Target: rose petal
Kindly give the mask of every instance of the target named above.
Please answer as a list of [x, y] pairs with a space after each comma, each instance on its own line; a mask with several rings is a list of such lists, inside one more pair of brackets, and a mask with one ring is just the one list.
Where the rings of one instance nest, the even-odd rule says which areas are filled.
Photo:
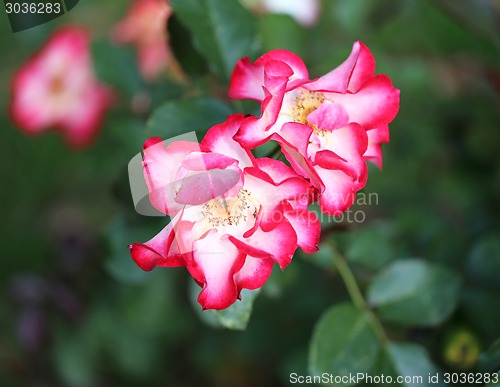
[[146, 271], [150, 271], [157, 266], [171, 267], [184, 266], [184, 260], [178, 249], [177, 243], [175, 240], [175, 233], [174, 229], [179, 219], [177, 216], [163, 229], [154, 237], [146, 243], [134, 243], [129, 247], [132, 258], [141, 269]]
[[183, 207], [174, 200], [177, 190], [180, 186], [181, 182], [178, 172], [183, 160], [191, 153], [200, 151], [200, 145], [193, 142], [181, 141], [173, 142], [166, 147], [160, 138], [153, 138], [146, 142], [143, 150], [144, 168], [144, 176], [149, 192], [149, 197], [152, 204], [157, 210], [168, 215], [174, 215]]
[[312, 112], [307, 116], [307, 120], [310, 124], [314, 125], [319, 129], [324, 130], [331, 131], [335, 129], [341, 128], [347, 125], [349, 121], [349, 116], [345, 108], [341, 105], [332, 103], [324, 102], [321, 106]]
[[281, 222], [279, 222], [277, 227], [268, 232], [258, 229], [249, 237], [241, 240], [229, 235], [229, 239], [240, 251], [252, 256], [262, 258], [267, 258], [271, 257], [274, 261], [278, 263], [281, 269], [284, 269], [291, 261], [295, 250], [297, 246], [297, 236], [290, 222], [284, 216]]
[[315, 213], [307, 210], [294, 210], [289, 205], [285, 212], [285, 216], [295, 230], [297, 237], [297, 243], [305, 253], [313, 253], [319, 250], [318, 247], [321, 230], [321, 225]]
[[208, 130], [201, 143], [204, 147], [208, 148], [211, 152], [222, 154], [232, 158], [238, 161], [238, 167], [243, 170], [244, 168], [252, 165], [254, 158], [250, 151], [243, 149], [239, 143], [233, 139], [233, 138], [240, 128], [246, 116], [239, 114], [235, 114], [229, 116], [225, 122], [214, 126]]
[[235, 302], [239, 294], [235, 281], [234, 276], [243, 266], [245, 262], [245, 254], [237, 249], [229, 240], [221, 238], [217, 231], [213, 229], [204, 237], [193, 242], [194, 249], [193, 256], [194, 262], [203, 276], [202, 282], [204, 286], [198, 298], [198, 302], [202, 305], [203, 309], [214, 309], [218, 310], [227, 308]]
[[236, 64], [231, 76], [228, 95], [231, 99], [249, 99], [261, 102], [265, 96], [263, 89], [264, 85], [264, 66], [256, 66], [252, 64], [248, 57], [246, 57], [239, 60]]
[[342, 104], [348, 113], [350, 122], [358, 123], [366, 129], [369, 129], [388, 124], [394, 119], [399, 109], [399, 90], [394, 88], [389, 77], [382, 75], [378, 75], [364, 83], [360, 90], [353, 94], [349, 93], [345, 94], [329, 94], [328, 98], [332, 99], [335, 103]]
[[245, 263], [241, 269], [235, 274], [234, 278], [239, 291], [243, 288], [253, 290], [263, 286], [271, 274], [274, 261], [270, 258], [258, 258], [250, 256], [246, 256]]

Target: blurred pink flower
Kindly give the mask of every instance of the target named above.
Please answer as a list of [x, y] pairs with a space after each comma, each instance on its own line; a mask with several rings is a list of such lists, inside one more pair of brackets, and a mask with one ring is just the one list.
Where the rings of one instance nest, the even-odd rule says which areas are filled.
[[298, 245], [307, 253], [317, 252], [320, 230], [320, 224], [315, 214], [306, 210], [310, 197], [310, 185], [290, 168], [280, 161], [267, 158], [255, 159], [249, 151], [243, 149], [233, 138], [244, 117], [240, 115], [232, 115], [225, 123], [214, 126], [207, 133], [201, 144], [177, 140], [166, 147], [160, 139], [149, 139], [144, 148], [144, 174], [148, 187], [151, 201], [155, 208], [172, 217], [171, 222], [158, 234], [147, 243], [135, 243], [130, 246], [132, 257], [141, 269], [149, 271], [157, 266], [170, 267], [185, 266], [198, 284], [203, 288], [197, 300], [204, 309], [224, 309], [235, 302], [243, 288], [254, 289], [261, 287], [267, 281], [275, 261], [283, 270], [290, 262]]
[[389, 140], [388, 125], [395, 117], [399, 108], [399, 90], [394, 88], [390, 79], [385, 75], [374, 75], [375, 61], [372, 54], [362, 42], [356, 42], [348, 59], [340, 66], [318, 79], [310, 80], [306, 66], [298, 56], [286, 50], [273, 50], [263, 55], [252, 64], [248, 58], [241, 59], [236, 65], [231, 78], [229, 97], [237, 99], [251, 99], [261, 102], [262, 117], [248, 117], [235, 137], [246, 149], [251, 149], [273, 139], [279, 142], [283, 152], [296, 171], [309, 179], [318, 190], [321, 211], [331, 215], [338, 215], [351, 206], [355, 199], [357, 191], [364, 187], [367, 177], [367, 168], [364, 159], [372, 160], [378, 166], [383, 165], [380, 144]]
[[113, 99], [112, 91], [98, 82], [93, 71], [89, 49], [89, 39], [88, 32], [83, 28], [72, 26], [60, 28], [52, 35], [43, 47], [14, 74], [12, 84], [12, 98], [10, 108], [10, 113], [13, 120], [22, 130], [29, 134], [36, 134], [54, 127], [59, 129], [71, 147], [86, 147], [93, 139], [99, 129], [104, 113], [111, 104]]
[[178, 72], [177, 66], [169, 47], [167, 29], [167, 22], [172, 12], [172, 10], [168, 0], [133, 0], [125, 18], [116, 25], [113, 30], [112, 35], [115, 41], [119, 43], [133, 44], [137, 50], [139, 70], [146, 80], [152, 80], [156, 78], [170, 66], [175, 68]]

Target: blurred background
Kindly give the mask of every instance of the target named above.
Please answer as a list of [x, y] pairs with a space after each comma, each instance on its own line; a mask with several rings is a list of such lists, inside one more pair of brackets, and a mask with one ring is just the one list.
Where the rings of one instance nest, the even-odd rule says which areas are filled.
[[[298, 254], [285, 272], [275, 271], [257, 299], [246, 332], [216, 328], [200, 316], [200, 307], [193, 301], [192, 280], [183, 269], [156, 270], [147, 274], [136, 268], [129, 255], [127, 244], [150, 239], [167, 221], [135, 214], [128, 187], [127, 162], [141, 150], [147, 117], [165, 101], [201, 97], [218, 97], [232, 109], [257, 112], [255, 104], [233, 104], [226, 98], [227, 82], [192, 45], [189, 26], [174, 14], [168, 22], [171, 45], [183, 72], [171, 72], [154, 82], [144, 81], [139, 72], [133, 47], [111, 43], [111, 28], [125, 16], [129, 3], [82, 0], [70, 13], [39, 27], [13, 34], [3, 11], [0, 20], [0, 107], [0, 330], [0, 386], [167, 386], [268, 387], [289, 385], [289, 372], [306, 375], [309, 344], [316, 321], [329, 306], [349, 298], [346, 289], [331, 263], [334, 254], [327, 249], [313, 256]], [[387, 336], [423, 345], [435, 366], [444, 371], [475, 370], [479, 357], [500, 335], [500, 2], [493, 0], [448, 1], [374, 0], [322, 0], [318, 21], [312, 26], [301, 25], [288, 15], [259, 12], [253, 14], [255, 44], [248, 48], [252, 60], [272, 47], [292, 50], [304, 59], [312, 77], [321, 76], [345, 60], [355, 40], [363, 40], [377, 59], [377, 73], [387, 73], [401, 92], [401, 111], [391, 126], [391, 142], [384, 146], [384, 171], [372, 167], [364, 194], [376, 193], [377, 201], [357, 204], [352, 211], [363, 211], [363, 222], [329, 222], [330, 234], [324, 234], [348, 260], [363, 291], [380, 270], [395, 261], [412, 257], [441, 265], [459, 279], [460, 287], [451, 312], [437, 323], [409, 324], [381, 314]], [[7, 113], [11, 96], [10, 81], [15, 71], [41, 46], [59, 25], [78, 24], [90, 28], [93, 40], [92, 53], [98, 78], [116, 89], [118, 101], [108, 113], [94, 144], [83, 150], [70, 149], [55, 131], [30, 138], [13, 125]], [[224, 115], [216, 113], [198, 129], [202, 130], [223, 119]]]

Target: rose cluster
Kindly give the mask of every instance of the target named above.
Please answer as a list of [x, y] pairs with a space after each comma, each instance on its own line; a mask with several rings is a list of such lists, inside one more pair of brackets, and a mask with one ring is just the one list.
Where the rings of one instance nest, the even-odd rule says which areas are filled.
[[[134, 243], [130, 247], [132, 257], [139, 267], [147, 271], [157, 267], [185, 267], [202, 288], [198, 301], [204, 309], [225, 309], [239, 298], [242, 289], [257, 289], [266, 282], [275, 262], [282, 270], [290, 263], [297, 247], [308, 253], [317, 252], [321, 226], [315, 214], [307, 209], [310, 203], [317, 201], [322, 212], [335, 217], [351, 206], [358, 191], [363, 188], [367, 180], [367, 159], [382, 167], [381, 144], [389, 141], [388, 125], [395, 117], [399, 108], [399, 92], [386, 75], [374, 75], [375, 60], [368, 48], [361, 42], [356, 42], [351, 53], [345, 62], [322, 77], [311, 80], [305, 65], [299, 57], [289, 51], [279, 50], [268, 52], [252, 63], [247, 57], [236, 63], [230, 82], [229, 96], [234, 99], [252, 99], [261, 103], [261, 116], [257, 117], [237, 114], [229, 116], [225, 122], [210, 128], [201, 142], [176, 141], [167, 145], [159, 138], [151, 138], [145, 143], [143, 151], [143, 169], [151, 203], [159, 211], [171, 217], [171, 222], [158, 234], [146, 243]], [[290, 165], [272, 158], [255, 158], [251, 150], [273, 139]]]

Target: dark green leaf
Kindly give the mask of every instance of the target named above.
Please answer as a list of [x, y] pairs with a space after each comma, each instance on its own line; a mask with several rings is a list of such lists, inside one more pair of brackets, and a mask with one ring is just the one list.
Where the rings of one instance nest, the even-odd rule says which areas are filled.
[[[390, 343], [380, 354], [375, 373], [377, 375], [383, 375], [386, 377], [384, 385], [401, 386], [407, 387], [418, 386], [444, 386], [442, 379], [443, 376], [431, 361], [425, 349], [419, 345], [408, 343]], [[401, 378], [401, 383], [398, 383], [398, 377]]]
[[182, 312], [178, 306], [184, 304], [184, 300], [179, 295], [178, 282], [179, 275], [185, 274], [183, 269], [176, 270], [171, 268], [162, 268], [158, 267], [151, 272], [147, 273], [147, 281], [140, 285], [127, 287], [128, 292], [124, 298], [123, 307], [127, 323], [140, 332], [148, 332], [153, 335], [158, 335], [162, 334], [169, 336], [173, 339], [174, 331], [178, 334], [184, 329], [189, 328], [189, 323], [183, 320]]
[[191, 31], [185, 27], [179, 20], [176, 14], [173, 14], [168, 23], [168, 29], [170, 40], [170, 44], [176, 59], [178, 60], [183, 70], [192, 76], [200, 75], [208, 71], [206, 60], [197, 52], [193, 46]]
[[390, 261], [395, 258], [396, 253], [393, 238], [395, 231], [391, 225], [386, 223], [380, 223], [367, 226], [351, 234], [350, 245], [346, 253], [347, 259], [351, 262], [359, 264], [369, 269], [377, 270], [383, 267]]
[[58, 373], [67, 386], [86, 387], [93, 385], [95, 381], [96, 355], [98, 351], [98, 339], [96, 339], [98, 332], [86, 322], [85, 329], [77, 331], [77, 334], [68, 332], [62, 329], [58, 330], [54, 342], [54, 364]]
[[221, 77], [228, 79], [237, 60], [245, 56], [252, 56], [256, 51], [258, 46], [256, 38], [256, 23], [254, 17], [245, 10], [238, 1], [230, 0], [171, 0], [174, 11], [188, 29], [192, 32], [195, 46], [209, 61], [211, 66]]
[[222, 123], [232, 111], [230, 107], [224, 103], [218, 100], [209, 98], [199, 98], [187, 100], [166, 102], [155, 111], [147, 122], [146, 129], [146, 138], [155, 136], [166, 139], [178, 136], [192, 131], [196, 132], [199, 141], [201, 141], [207, 130], [212, 126], [218, 123]]
[[83, 348], [83, 343], [79, 342], [80, 338], [69, 338], [56, 347], [57, 355], [56, 363], [58, 370], [62, 377], [68, 385], [76, 387], [84, 387], [93, 385], [94, 364], [92, 364], [92, 360]]
[[132, 221], [124, 215], [120, 215], [109, 222], [104, 231], [105, 238], [107, 239], [109, 246], [110, 254], [105, 264], [107, 271], [118, 281], [129, 283], [137, 283], [145, 281], [148, 274], [140, 269], [135, 263], [131, 257], [127, 246], [135, 242], [144, 242], [150, 239], [160, 231], [163, 223], [166, 224], [168, 218], [155, 219], [151, 218], [147, 218], [147, 223], [140, 224], [141, 217], [138, 214], [136, 220]]
[[413, 325], [435, 326], [445, 320], [454, 310], [459, 297], [461, 284], [460, 278], [453, 272], [441, 266], [417, 259], [410, 259], [394, 262], [387, 269], [376, 276], [368, 290], [368, 300], [371, 305], [377, 308], [379, 314], [384, 320]]
[[497, 338], [499, 333], [500, 319], [500, 308], [495, 307], [498, 303], [498, 292], [493, 292], [473, 287], [468, 286], [464, 291], [462, 306], [463, 313], [469, 324], [475, 328], [480, 334], [484, 341], [491, 341]]
[[379, 343], [369, 323], [370, 316], [359, 311], [352, 304], [341, 304], [328, 309], [319, 320], [314, 330], [310, 345], [309, 362], [309, 372], [313, 377], [325, 373], [342, 376], [360, 373], [369, 373], [372, 369], [376, 355], [379, 349]]
[[497, 49], [500, 48], [500, 42], [499, 29], [495, 13], [492, 8], [492, 4], [485, 2], [477, 2], [473, 1], [459, 2], [451, 0], [439, 0], [435, 3], [438, 3], [443, 11], [444, 12], [456, 20], [458, 20], [472, 32], [478, 36], [488, 39], [492, 43], [496, 45]]
[[94, 61], [94, 65], [97, 76], [102, 81], [128, 96], [131, 97], [144, 86], [142, 78], [138, 71], [135, 54], [130, 47], [117, 46], [112, 44], [108, 40], [94, 42], [92, 46], [92, 53]]
[[274, 49], [287, 49], [299, 55], [302, 54], [302, 45], [304, 34], [303, 36], [301, 28], [289, 15], [277, 14], [265, 14], [262, 19], [263, 51], [268, 51]]
[[[287, 270], [282, 271], [279, 266], [275, 265], [271, 274], [271, 275], [263, 287], [263, 295], [273, 299], [278, 299], [283, 296], [283, 294], [286, 290], [286, 288], [294, 285], [300, 275], [300, 268], [296, 265], [291, 265], [287, 267]], [[298, 255], [303, 253], [297, 250], [294, 256], [294, 261]]]
[[475, 244], [470, 253], [467, 262], [467, 271], [472, 279], [483, 287], [500, 289], [500, 238], [496, 235], [490, 235], [482, 238]]
[[500, 368], [500, 339], [497, 339], [486, 351], [481, 354], [478, 360], [477, 368], [482, 372], [489, 372], [494, 371]]

